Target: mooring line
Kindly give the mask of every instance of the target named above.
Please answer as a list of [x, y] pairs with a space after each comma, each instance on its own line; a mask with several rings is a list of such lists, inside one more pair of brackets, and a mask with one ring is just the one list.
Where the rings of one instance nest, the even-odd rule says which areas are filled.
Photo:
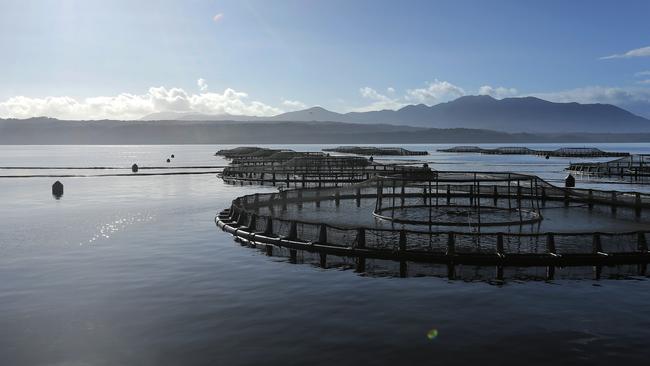
[[192, 175], [213, 174], [217, 174], [223, 171], [201, 171], [199, 172], [176, 172], [154, 173], [127, 173], [105, 174], [86, 175], [76, 174], [49, 175], [45, 174], [41, 175], [0, 175], [0, 178], [59, 178], [82, 177], [108, 177], [131, 176], [155, 176], [178, 175]]
[[[7, 170], [104, 170], [102, 169], [111, 170], [130, 170], [132, 167], [110, 167], [112, 166], [104, 167], [42, 167], [26, 166], [20, 167], [8, 166], [4, 166], [0, 168], [0, 169]], [[144, 169], [222, 169], [227, 166], [155, 166], [151, 167], [147, 166], [139, 166], [139, 169], [143, 170]]]

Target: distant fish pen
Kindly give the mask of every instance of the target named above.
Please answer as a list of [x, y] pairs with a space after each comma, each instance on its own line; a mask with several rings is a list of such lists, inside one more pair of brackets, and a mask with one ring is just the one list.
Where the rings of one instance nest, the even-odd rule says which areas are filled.
[[243, 242], [262, 247], [270, 254], [275, 250], [288, 251], [290, 259], [295, 260], [299, 250], [317, 255], [325, 267], [329, 257], [353, 259], [356, 270], [364, 271], [367, 260], [384, 260], [399, 263], [400, 273], [406, 273], [409, 266], [430, 263], [445, 265], [451, 273], [456, 265], [492, 265], [503, 275], [506, 266], [545, 267], [551, 279], [556, 267], [573, 266], [595, 266], [601, 270], [604, 265], [639, 265], [644, 271], [650, 259], [647, 242], [650, 234], [650, 195], [640, 193], [561, 188], [554, 186], [535, 176], [511, 173], [447, 172], [426, 170], [380, 173], [363, 182], [337, 187], [289, 189], [275, 193], [246, 195], [234, 200], [230, 208], [223, 211], [216, 218], [217, 225]]
[[617, 177], [621, 179], [626, 179], [635, 183], [645, 183], [650, 182], [650, 155], [645, 154], [633, 155], [607, 162], [597, 162], [571, 163], [567, 170], [579, 175], [583, 175], [599, 177]]
[[625, 157], [631, 154], [624, 152], [609, 152], [603, 151], [597, 148], [581, 147], [567, 147], [554, 150], [535, 150], [525, 147], [514, 146], [508, 147], [501, 147], [493, 149], [487, 149], [474, 146], [457, 146], [452, 148], [436, 150], [440, 152], [461, 153], [476, 153], [496, 155], [535, 155], [549, 157]]
[[338, 146], [340, 147], [324, 149], [321, 151], [331, 152], [344, 153], [368, 156], [421, 156], [428, 155], [428, 151], [413, 151], [402, 148], [396, 147], [371, 147], [349, 146]]
[[398, 164], [381, 164], [362, 157], [332, 156], [323, 153], [301, 152], [255, 148], [240, 148], [231, 150], [223, 150], [216, 153], [231, 159], [231, 164], [224, 169], [221, 176], [225, 182], [233, 184], [254, 184], [280, 186], [287, 188], [310, 187], [334, 187], [363, 182], [379, 174], [386, 174], [428, 172], [429, 168]]

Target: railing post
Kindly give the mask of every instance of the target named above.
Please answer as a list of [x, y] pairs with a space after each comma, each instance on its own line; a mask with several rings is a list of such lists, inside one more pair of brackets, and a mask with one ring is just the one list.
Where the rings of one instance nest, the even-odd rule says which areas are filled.
[[239, 214], [238, 220], [237, 221], [237, 225], [239, 226], [243, 226], [246, 221], [247, 216], [246, 212], [242, 210]]
[[326, 252], [320, 252], [319, 254], [320, 260], [320, 264], [321, 268], [327, 268], [327, 256]]
[[400, 232], [399, 241], [399, 251], [403, 253], [406, 252], [407, 239], [406, 236], [406, 231], [402, 229]]
[[427, 203], [427, 187], [423, 187], [422, 195], [423, 199], [423, 205], [426, 205]]
[[473, 206], [474, 204], [474, 185], [470, 186], [469, 197], [470, 206]]
[[320, 227], [318, 242], [318, 243], [322, 244], [326, 244], [327, 242], [327, 228], [326, 224], [321, 224]]
[[493, 202], [494, 206], [497, 206], [498, 202], [499, 195], [498, 190], [498, 189], [497, 185], [494, 185], [493, 188]]
[[359, 207], [360, 207], [361, 199], [361, 190], [362, 189], [358, 188], [356, 190], [356, 206]]
[[232, 203], [230, 209], [229, 213], [229, 217], [230, 221], [234, 221], [235, 217], [236, 217], [237, 211], [236, 206], [233, 204]]
[[504, 246], [503, 235], [502, 233], [497, 233], [497, 239], [496, 248], [497, 254], [500, 258], [501, 257], [505, 256]]
[[636, 217], [640, 217], [641, 215], [641, 209], [642, 205], [641, 196], [639, 192], [638, 191], [635, 195], [635, 209]]
[[555, 242], [554, 233], [547, 233], [547, 241], [546, 239], [547, 248], [548, 252], [553, 255], [557, 255], [556, 247]]
[[265, 236], [272, 236], [273, 234], [273, 223], [272, 218], [270, 215], [267, 219], [267, 221], [264, 233]]
[[280, 192], [280, 196], [282, 203], [282, 211], [286, 211], [287, 209], [287, 192], [288, 191], [284, 190]]
[[364, 228], [358, 228], [357, 231], [357, 248], [361, 248], [361, 249], [366, 247], [366, 243], [365, 230]]
[[612, 191], [611, 194], [611, 211], [614, 215], [617, 211], [617, 193], [616, 191]]
[[340, 204], [340, 193], [338, 190], [335, 194], [335, 205], [338, 207]]
[[297, 260], [297, 250], [295, 249], [291, 249], [289, 250], [290, 256], [290, 262], [295, 263]]
[[591, 211], [592, 210], [594, 205], [593, 202], [593, 191], [594, 190], [590, 189], [588, 191], [588, 207]]
[[593, 236], [593, 253], [595, 254], [602, 253], [602, 247], [601, 238], [599, 233], [594, 233]]
[[249, 231], [255, 231], [256, 229], [257, 215], [254, 213], [250, 215], [250, 217], [248, 225]]
[[455, 253], [455, 241], [454, 232], [449, 232], [448, 234], [447, 251], [446, 255], [454, 255]]
[[294, 221], [292, 221], [290, 225], [290, 229], [289, 234], [286, 238], [286, 239], [295, 241], [296, 239], [297, 241], [297, 223]]

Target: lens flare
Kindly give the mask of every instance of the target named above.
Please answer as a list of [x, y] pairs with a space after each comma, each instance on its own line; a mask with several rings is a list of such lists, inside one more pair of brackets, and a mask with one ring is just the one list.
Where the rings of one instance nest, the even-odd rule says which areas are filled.
[[430, 341], [431, 340], [435, 339], [438, 335], [438, 330], [434, 328], [434, 329], [429, 330], [427, 333], [427, 337]]

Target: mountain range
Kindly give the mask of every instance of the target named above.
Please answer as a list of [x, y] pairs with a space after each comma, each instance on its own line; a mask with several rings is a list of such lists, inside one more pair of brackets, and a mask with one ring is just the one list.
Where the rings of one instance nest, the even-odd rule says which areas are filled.
[[387, 124], [431, 128], [464, 128], [500, 131], [512, 133], [524, 132], [535, 133], [585, 132], [590, 133], [621, 133], [650, 132], [650, 120], [634, 114], [614, 105], [606, 104], [556, 103], [533, 97], [525, 97], [496, 99], [490, 96], [464, 96], [452, 101], [429, 106], [423, 104], [409, 105], [397, 110], [339, 113], [316, 107], [285, 113], [270, 117], [223, 115], [210, 115], [191, 113], [163, 112], [145, 116], [141, 120], [218, 121], [268, 121], [299, 122], [336, 122], [370, 124]]

